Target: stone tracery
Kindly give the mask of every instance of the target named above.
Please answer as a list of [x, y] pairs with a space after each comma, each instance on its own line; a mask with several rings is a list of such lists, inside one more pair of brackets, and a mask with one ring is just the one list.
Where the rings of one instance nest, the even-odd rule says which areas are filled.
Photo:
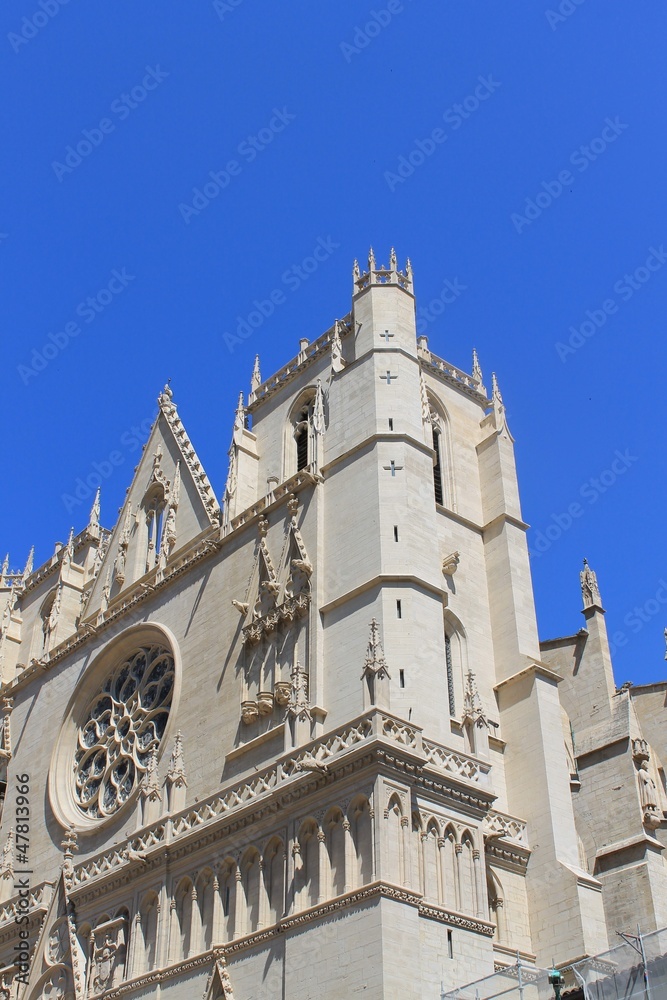
[[148, 767], [152, 753], [159, 745], [165, 730], [172, 699], [174, 682], [174, 660], [172, 654], [161, 645], [143, 646], [116, 667], [90, 705], [85, 723], [79, 729], [74, 761], [75, 781], [75, 799], [80, 809], [90, 818], [101, 818], [114, 814], [127, 799]]

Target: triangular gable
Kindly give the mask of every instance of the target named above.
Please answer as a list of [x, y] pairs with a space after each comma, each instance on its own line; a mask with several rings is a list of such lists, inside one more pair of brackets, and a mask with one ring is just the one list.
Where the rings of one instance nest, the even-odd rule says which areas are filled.
[[261, 518], [258, 525], [259, 531], [259, 536], [256, 548], [255, 559], [243, 606], [246, 622], [262, 618], [276, 605], [280, 588], [278, 579], [266, 541], [266, 536], [268, 529], [268, 521]]
[[308, 557], [305, 545], [298, 526], [298, 499], [294, 497], [288, 502], [289, 518], [286, 525], [286, 535], [279, 565], [278, 578], [280, 588], [279, 598], [280, 604], [302, 593], [308, 593], [310, 589], [310, 578], [314, 569]]
[[159, 412], [127, 493], [118, 521], [113, 531], [83, 615], [86, 619], [105, 611], [110, 601], [148, 572], [156, 570], [158, 581], [166, 569], [171, 556], [207, 529], [219, 524], [220, 508], [207, 476], [194, 450], [173, 402], [171, 391], [167, 385], [158, 399]]
[[206, 991], [204, 995], [204, 1000], [234, 1000], [234, 995], [226, 960], [223, 956], [219, 956], [216, 960]]
[[86, 1000], [84, 961], [77, 938], [73, 908], [67, 897], [66, 874], [62, 868], [37, 938], [34, 954], [31, 959], [30, 970], [24, 996], [29, 1000], [39, 1000], [46, 995], [72, 997], [76, 1000]]

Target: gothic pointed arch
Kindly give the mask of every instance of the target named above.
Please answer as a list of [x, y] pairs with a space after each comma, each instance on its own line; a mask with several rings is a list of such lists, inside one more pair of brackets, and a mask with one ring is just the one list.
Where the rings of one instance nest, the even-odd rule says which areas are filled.
[[457, 508], [451, 427], [449, 415], [443, 403], [427, 390], [428, 412], [428, 421], [430, 425], [430, 439], [428, 443], [433, 446], [433, 481], [435, 503], [455, 512]]
[[443, 609], [444, 640], [443, 705], [451, 718], [457, 718], [462, 714], [464, 703], [465, 677], [468, 671], [468, 657], [466, 632], [460, 619], [447, 608]]
[[321, 383], [318, 379], [316, 384], [309, 385], [300, 392], [294, 401], [288, 413], [285, 430], [284, 465], [284, 480], [303, 470], [316, 471], [321, 461], [320, 448], [320, 441], [325, 429], [324, 406], [324, 397]]

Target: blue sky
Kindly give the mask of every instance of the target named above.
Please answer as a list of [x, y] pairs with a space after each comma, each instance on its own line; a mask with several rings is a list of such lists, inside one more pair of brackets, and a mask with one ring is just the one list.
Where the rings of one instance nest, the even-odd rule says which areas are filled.
[[[514, 434], [542, 638], [571, 633], [582, 627], [578, 576], [583, 555], [597, 571], [614, 645], [617, 681], [649, 682], [665, 675], [663, 630], [667, 623], [664, 438], [667, 217], [664, 195], [665, 7], [649, 2], [441, 0], [277, 4], [268, 0], [84, 4], [78, 0], [21, 0], [2, 8], [0, 38], [5, 153], [0, 238], [4, 331], [1, 347], [4, 418], [0, 545], [22, 567], [31, 543], [41, 563], [70, 529], [84, 526], [91, 501], [71, 503], [78, 481], [103, 471], [103, 522], [112, 525], [139, 454], [139, 440], [156, 412], [156, 395], [170, 376], [178, 408], [219, 496], [223, 488], [232, 417], [239, 389], [247, 389], [255, 352], [266, 376], [296, 353], [299, 337], [315, 338], [350, 307], [352, 261], [373, 246], [384, 261], [392, 244], [413, 262], [422, 323], [434, 352], [468, 371], [475, 345], [487, 379], [496, 370]], [[278, 289], [283, 293], [270, 316], [246, 339], [235, 336], [240, 321]], [[330, 251], [312, 274], [300, 268], [320, 240]], [[441, 300], [447, 280], [459, 293]]]

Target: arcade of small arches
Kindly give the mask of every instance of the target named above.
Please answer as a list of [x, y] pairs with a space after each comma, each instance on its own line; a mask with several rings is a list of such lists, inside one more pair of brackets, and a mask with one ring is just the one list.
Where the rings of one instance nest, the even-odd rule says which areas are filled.
[[[337, 805], [302, 820], [293, 839], [276, 834], [214, 864], [174, 878], [170, 890], [149, 888], [140, 896], [133, 917], [126, 911], [110, 920], [108, 914], [78, 931], [87, 960], [87, 981], [99, 976], [99, 932], [112, 925], [119, 928], [114, 945], [106, 930], [107, 972], [114, 983], [193, 958], [220, 945], [274, 926], [287, 915], [303, 912], [380, 880], [421, 895], [427, 903], [473, 918], [489, 919], [497, 924], [496, 937], [502, 943], [506, 918], [502, 913], [502, 888], [495, 872], [484, 868], [481, 832], [431, 815], [405, 814], [400, 793], [392, 794], [380, 820], [381, 838], [374, 836], [375, 816], [370, 799], [363, 795], [356, 796], [346, 808]], [[108, 962], [109, 947], [116, 960]]]

